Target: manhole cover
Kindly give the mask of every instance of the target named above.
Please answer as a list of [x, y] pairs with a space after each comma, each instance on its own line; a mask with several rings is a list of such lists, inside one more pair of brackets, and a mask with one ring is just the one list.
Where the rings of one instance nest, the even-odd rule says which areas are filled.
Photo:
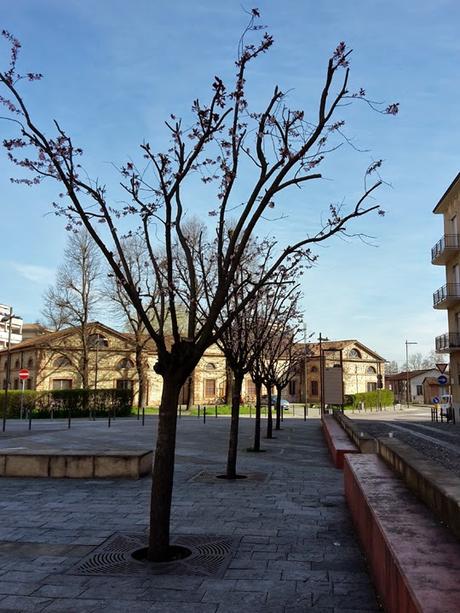
[[142, 575], [146, 576], [157, 575], [185, 575], [222, 577], [232, 557], [232, 554], [239, 542], [239, 538], [234, 538], [214, 536], [178, 535], [171, 539], [171, 544], [183, 546], [191, 550], [191, 555], [184, 559], [171, 562], [153, 564], [141, 561], [136, 561], [132, 556], [133, 552], [147, 545], [147, 536], [142, 534], [124, 534], [116, 533], [107, 539], [102, 545], [66, 573], [73, 575]]
[[239, 472], [246, 477], [245, 479], [229, 480], [223, 479], [219, 473], [215, 472], [201, 471], [196, 474], [188, 480], [195, 482], [216, 484], [224, 482], [228, 483], [232, 483], [236, 481], [240, 483], [248, 481], [254, 481], [265, 482], [268, 478], [269, 475], [267, 473], [257, 472], [245, 472], [244, 470]]

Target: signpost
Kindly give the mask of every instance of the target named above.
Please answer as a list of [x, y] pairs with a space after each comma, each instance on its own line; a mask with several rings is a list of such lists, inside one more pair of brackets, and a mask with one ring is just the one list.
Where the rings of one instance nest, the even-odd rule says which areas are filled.
[[448, 363], [436, 363], [435, 365], [438, 370], [443, 374], [446, 370], [448, 365]]
[[23, 407], [24, 397], [25, 381], [29, 378], [30, 374], [28, 369], [22, 368], [24, 369], [19, 370], [18, 376], [22, 383], [21, 395], [20, 410], [20, 418], [22, 421], [23, 417]]

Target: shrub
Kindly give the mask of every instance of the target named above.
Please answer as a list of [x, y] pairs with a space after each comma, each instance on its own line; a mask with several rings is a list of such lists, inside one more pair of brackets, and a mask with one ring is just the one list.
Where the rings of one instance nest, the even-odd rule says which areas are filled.
[[390, 406], [394, 404], [394, 394], [391, 390], [385, 389], [380, 389], [382, 390], [345, 395], [345, 408], [358, 409], [362, 401], [365, 408], [374, 408], [379, 406], [379, 396], [380, 398], [380, 406]]
[[[70, 390], [50, 390], [46, 391], [24, 390], [23, 405], [25, 413], [30, 409], [34, 418], [48, 418], [52, 415], [57, 418], [69, 416], [69, 410], [72, 417], [86, 417], [91, 414], [95, 416], [107, 416], [109, 411], [115, 416], [126, 416], [131, 414], [132, 400], [132, 390], [104, 389], [93, 390], [85, 389], [72, 389]], [[7, 418], [18, 418], [20, 414], [21, 398], [22, 392], [18, 390], [9, 390], [8, 397]], [[0, 394], [0, 413], [3, 414], [4, 400], [4, 395]]]

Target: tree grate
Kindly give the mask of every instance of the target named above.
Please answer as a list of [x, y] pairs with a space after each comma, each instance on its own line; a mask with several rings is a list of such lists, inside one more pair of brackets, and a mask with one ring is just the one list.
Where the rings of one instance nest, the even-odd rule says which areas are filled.
[[168, 575], [216, 577], [221, 579], [230, 562], [234, 551], [241, 538], [234, 538], [206, 535], [177, 535], [171, 539], [171, 544], [188, 548], [191, 552], [190, 556], [180, 560], [163, 563], [152, 563], [145, 561], [137, 561], [131, 556], [134, 552], [146, 546], [147, 538], [145, 534], [126, 534], [116, 533], [107, 539], [103, 544], [68, 571], [66, 574], [91, 576], [104, 575], [135, 575], [139, 576]]
[[246, 477], [235, 480], [230, 480], [219, 478], [219, 473], [215, 472], [210, 472], [202, 470], [189, 479], [189, 481], [203, 483], [208, 483], [216, 485], [224, 483], [233, 483], [237, 482], [240, 484], [250, 481], [264, 482], [267, 481], [269, 475], [267, 473], [259, 472], [252, 472], [240, 471], [240, 473]]

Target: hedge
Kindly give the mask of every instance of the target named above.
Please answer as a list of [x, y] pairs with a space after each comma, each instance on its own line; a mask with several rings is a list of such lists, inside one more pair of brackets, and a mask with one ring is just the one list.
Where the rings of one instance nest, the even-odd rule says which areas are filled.
[[[68, 417], [69, 413], [73, 417], [102, 416], [107, 416], [109, 410], [113, 415], [122, 416], [127, 416], [131, 414], [132, 402], [132, 390], [106, 389], [93, 390], [85, 389], [72, 389], [70, 390], [50, 390], [44, 391], [24, 390], [23, 402], [24, 416], [31, 409], [33, 418], [47, 418], [53, 416], [57, 418], [62, 417]], [[20, 414], [21, 398], [22, 392], [18, 390], [8, 390], [8, 397], [7, 418], [18, 418]], [[4, 391], [0, 391], [0, 414], [3, 415], [4, 401]]]
[[379, 406], [379, 400], [381, 407], [394, 405], [394, 395], [393, 391], [386, 389], [380, 389], [382, 390], [345, 395], [345, 408], [358, 409], [363, 402], [365, 408], [374, 408]]

